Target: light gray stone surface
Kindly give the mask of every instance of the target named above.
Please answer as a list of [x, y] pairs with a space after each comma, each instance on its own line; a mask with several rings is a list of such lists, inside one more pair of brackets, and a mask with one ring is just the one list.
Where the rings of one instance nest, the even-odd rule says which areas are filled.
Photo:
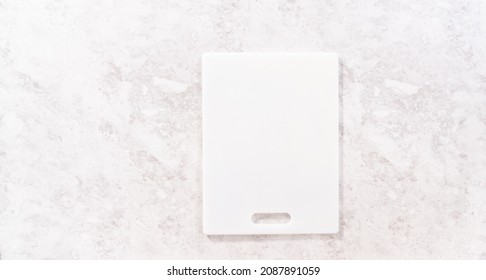
[[[3, 259], [173, 259], [214, 258], [228, 259], [428, 258], [486, 258], [486, 1], [180, 1], [32, 1], [0, 0], [0, 254]], [[334, 51], [340, 54], [342, 62], [342, 165], [342, 231], [337, 236], [205, 236], [201, 229], [201, 54], [208, 51]]]

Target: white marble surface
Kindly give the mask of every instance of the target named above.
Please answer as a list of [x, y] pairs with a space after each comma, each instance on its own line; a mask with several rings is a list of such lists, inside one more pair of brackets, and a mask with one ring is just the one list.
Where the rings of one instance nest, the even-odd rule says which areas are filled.
[[[486, 1], [159, 1], [34, 1], [0, 0], [0, 253], [2, 259], [65, 259], [228, 258], [233, 259], [284, 258], [486, 258]], [[201, 114], [200, 57], [205, 51], [337, 51], [342, 59], [343, 147], [342, 232], [334, 236], [228, 236], [207, 238], [201, 231]]]

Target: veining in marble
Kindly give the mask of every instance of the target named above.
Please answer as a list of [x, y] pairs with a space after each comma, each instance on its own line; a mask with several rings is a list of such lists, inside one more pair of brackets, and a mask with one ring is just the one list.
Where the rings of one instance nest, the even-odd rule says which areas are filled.
[[[375, 0], [357, 1], [276, 1], [190, 1], [186, 0], [38, 1], [0, 0], [0, 256], [4, 259], [287, 259], [477, 259], [486, 257], [486, 1], [462, 1]], [[201, 54], [210, 51], [240, 52], [263, 51], [332, 51], [340, 53], [342, 67], [342, 211], [341, 232], [335, 235], [257, 236], [204, 236], [201, 223]]]

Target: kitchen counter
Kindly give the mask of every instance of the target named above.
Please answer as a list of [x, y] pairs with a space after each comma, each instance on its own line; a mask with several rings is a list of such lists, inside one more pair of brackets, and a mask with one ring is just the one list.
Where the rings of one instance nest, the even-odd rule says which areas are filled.
[[[83, 1], [71, 4], [61, 1], [0, 1], [0, 256], [4, 259], [264, 259], [399, 259], [478, 259], [486, 256], [486, 1], [193, 1], [100, 1], [96, 4]], [[201, 139], [201, 54], [210, 52], [291, 51], [331, 51], [339, 53], [341, 60], [341, 103], [342, 118], [341, 232], [335, 235], [206, 236], [202, 232]]]

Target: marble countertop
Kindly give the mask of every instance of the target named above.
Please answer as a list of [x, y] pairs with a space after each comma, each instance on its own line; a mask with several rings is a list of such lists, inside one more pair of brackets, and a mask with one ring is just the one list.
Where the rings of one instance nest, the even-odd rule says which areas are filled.
[[[0, 0], [0, 257], [4, 259], [236, 259], [307, 259], [418, 258], [477, 259], [486, 257], [486, 1], [180, 1], [30, 1]], [[240, 52], [263, 51], [333, 51], [339, 53], [342, 61], [342, 209], [341, 232], [336, 235], [249, 236], [207, 236], [202, 233], [201, 190], [201, 54], [210, 51]]]

